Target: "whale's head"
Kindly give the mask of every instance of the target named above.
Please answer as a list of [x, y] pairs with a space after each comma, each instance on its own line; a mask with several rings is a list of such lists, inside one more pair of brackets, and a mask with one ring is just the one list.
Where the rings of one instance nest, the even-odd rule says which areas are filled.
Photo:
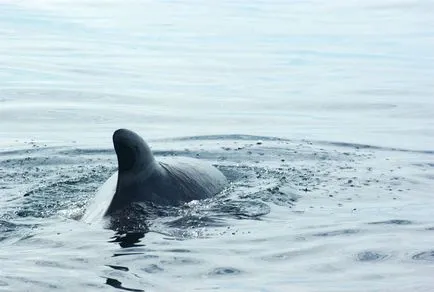
[[146, 143], [140, 136], [133, 132], [129, 130], [125, 129], [119, 129], [114, 132], [113, 137], [113, 142], [118, 161], [118, 168], [119, 174], [126, 173], [136, 173], [147, 167], [155, 162], [153, 155], [150, 148]]

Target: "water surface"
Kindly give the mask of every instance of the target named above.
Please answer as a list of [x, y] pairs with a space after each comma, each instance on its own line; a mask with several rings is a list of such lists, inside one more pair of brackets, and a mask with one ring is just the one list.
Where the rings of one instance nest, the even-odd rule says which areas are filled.
[[[98, 1], [41, 0], [37, 1], [0, 1], [0, 262], [0, 291], [51, 290], [205, 291], [430, 291], [434, 286], [433, 209], [434, 121], [433, 85], [434, 75], [434, 5], [429, 1], [267, 1]], [[162, 210], [160, 216], [148, 221], [150, 233], [124, 236], [78, 220], [97, 189], [117, 168], [110, 135], [120, 126], [140, 132], [158, 156], [188, 156], [206, 160], [220, 168], [233, 182], [226, 190], [213, 199]]]

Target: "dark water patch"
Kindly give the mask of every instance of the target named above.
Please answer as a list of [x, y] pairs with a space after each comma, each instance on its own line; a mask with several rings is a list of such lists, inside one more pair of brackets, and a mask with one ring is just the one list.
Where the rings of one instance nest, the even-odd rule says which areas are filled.
[[434, 262], [434, 250], [430, 250], [428, 251], [427, 251], [416, 254], [413, 256], [412, 257], [413, 260], [424, 261]]
[[362, 230], [356, 229], [345, 229], [341, 230], [338, 230], [325, 232], [317, 233], [313, 234], [313, 236], [324, 237], [337, 236], [346, 235], [350, 235], [355, 234], [360, 232]]
[[129, 268], [127, 267], [112, 265], [106, 265], [106, 266], [111, 268], [115, 270], [125, 271], [129, 271]]
[[370, 251], [368, 250], [369, 251], [364, 251], [359, 253], [356, 255], [356, 259], [361, 262], [376, 262], [384, 260], [390, 257], [390, 255], [374, 251]]
[[233, 276], [241, 274], [241, 270], [231, 267], [219, 267], [214, 269], [208, 273], [211, 276]]
[[127, 252], [123, 253], [115, 253], [111, 256], [114, 257], [118, 257], [129, 256], [142, 255], [146, 252]]
[[409, 225], [414, 224], [413, 222], [409, 220], [396, 219], [393, 219], [384, 221], [371, 222], [367, 224], [376, 225]]
[[105, 284], [117, 289], [121, 290], [137, 292], [144, 292], [145, 290], [140, 289], [136, 289], [123, 287], [121, 282], [113, 278], [106, 278], [106, 280]]
[[434, 226], [432, 227], [425, 228], [427, 229], [425, 230], [434, 231]]
[[136, 232], [120, 233], [118, 232], [117, 234], [113, 236], [111, 240], [109, 240], [109, 242], [114, 243], [118, 243], [120, 247], [124, 248], [137, 247], [143, 246], [143, 244], [137, 244], [140, 243], [142, 238], [144, 238], [145, 234], [146, 233], [140, 232]]
[[[180, 216], [184, 217], [189, 215], [190, 209], [189, 205], [177, 206], [172, 206], [160, 205], [149, 202], [138, 202], [130, 204], [128, 207], [115, 211], [110, 218], [110, 228], [120, 234], [144, 234], [150, 231], [150, 227], [154, 219], [161, 218], [180, 217]], [[182, 218], [180, 218], [180, 223], [178, 227], [182, 227]], [[184, 219], [187, 223], [188, 218]], [[174, 219], [175, 222], [178, 219]]]
[[[149, 232], [149, 228], [148, 217], [146, 217], [146, 214], [134, 212], [135, 213], [128, 212], [128, 215], [124, 216], [118, 213], [114, 216], [110, 217], [109, 222], [109, 228], [121, 234], [144, 234]], [[128, 235], [125, 240], [133, 240], [134, 242], [134, 237], [130, 238]]]
[[191, 253], [191, 250], [185, 249], [170, 249], [165, 251], [168, 251], [166, 252], [177, 253]]

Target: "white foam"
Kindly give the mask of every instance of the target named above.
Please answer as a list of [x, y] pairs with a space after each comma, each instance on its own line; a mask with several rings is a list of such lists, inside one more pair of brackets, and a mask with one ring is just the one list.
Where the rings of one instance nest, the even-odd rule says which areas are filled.
[[86, 223], [89, 224], [101, 223], [103, 220], [103, 214], [107, 209], [112, 199], [115, 192], [117, 180], [117, 172], [116, 172], [100, 187], [95, 196], [88, 206], [81, 220]]

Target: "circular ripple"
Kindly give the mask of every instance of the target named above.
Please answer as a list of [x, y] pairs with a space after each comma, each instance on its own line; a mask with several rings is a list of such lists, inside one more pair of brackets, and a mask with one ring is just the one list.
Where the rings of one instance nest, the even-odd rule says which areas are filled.
[[237, 269], [230, 267], [218, 267], [220, 268], [216, 268], [209, 273], [211, 275], [216, 275], [220, 276], [227, 275], [237, 275], [241, 273], [241, 271]]

